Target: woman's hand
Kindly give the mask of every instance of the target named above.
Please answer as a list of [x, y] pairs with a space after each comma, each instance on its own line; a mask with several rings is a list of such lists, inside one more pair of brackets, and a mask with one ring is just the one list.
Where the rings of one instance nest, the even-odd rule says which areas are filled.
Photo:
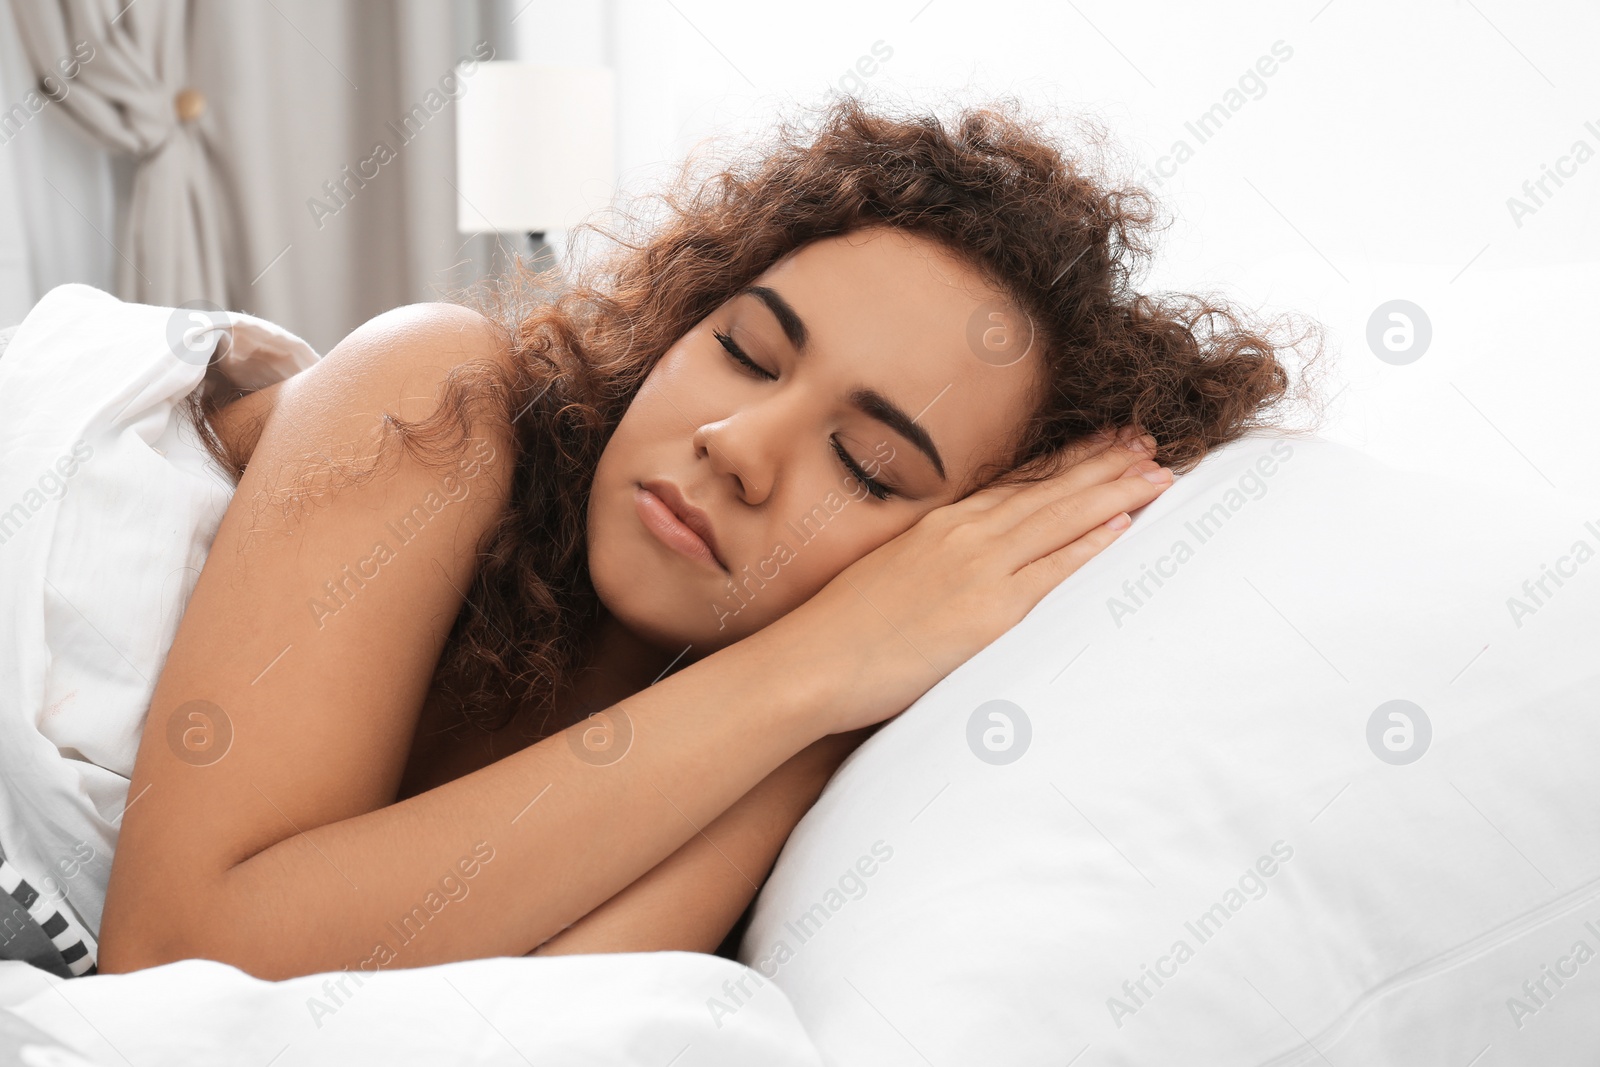
[[[1171, 472], [1149, 459], [1151, 438], [1111, 443], [1102, 435], [1072, 448], [1083, 457], [1054, 478], [1026, 486], [992, 486], [923, 515], [912, 527], [847, 567], [810, 599], [767, 627], [768, 637], [790, 647], [814, 669], [836, 674], [836, 701], [822, 710], [829, 733], [853, 730], [897, 715], [943, 678], [1026, 616], [1048, 592], [1115, 540], [1130, 520], [1127, 513], [1146, 505], [1172, 484]], [[1140, 475], [1155, 471], [1155, 482]]]

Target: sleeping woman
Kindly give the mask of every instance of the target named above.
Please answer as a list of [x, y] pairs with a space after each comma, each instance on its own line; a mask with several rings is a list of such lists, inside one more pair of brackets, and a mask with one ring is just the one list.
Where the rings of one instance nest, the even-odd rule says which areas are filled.
[[[746, 911], [792, 830], [854, 747], [1022, 618], [1207, 452], [1246, 433], [1290, 394], [1282, 343], [1212, 301], [1139, 295], [1127, 287], [1153, 212], [1143, 192], [1096, 178], [1009, 105], [964, 111], [953, 123], [890, 116], [844, 98], [810, 131], [787, 125], [711, 181], [673, 187], [665, 219], [548, 294], [525, 276], [465, 304], [412, 305], [371, 319], [311, 368], [244, 396], [191, 397], [205, 446], [237, 483], [154, 689], [107, 889], [97, 966], [112, 974], [203, 956], [270, 980], [346, 968], [409, 967], [504, 955], [719, 949]], [[225, 759], [191, 760], [168, 744], [172, 719], [224, 716], [233, 736]], [[444, 908], [420, 908], [442, 883], [467, 887]]]

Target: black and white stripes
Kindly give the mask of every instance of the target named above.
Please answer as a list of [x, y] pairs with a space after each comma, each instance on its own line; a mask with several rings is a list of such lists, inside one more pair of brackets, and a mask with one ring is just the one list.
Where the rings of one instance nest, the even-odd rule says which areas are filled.
[[0, 898], [0, 959], [20, 959], [63, 977], [79, 977], [95, 974], [97, 942], [64, 904], [58, 906], [49, 901], [21, 875], [17, 868], [0, 855], [0, 887], [7, 895]]

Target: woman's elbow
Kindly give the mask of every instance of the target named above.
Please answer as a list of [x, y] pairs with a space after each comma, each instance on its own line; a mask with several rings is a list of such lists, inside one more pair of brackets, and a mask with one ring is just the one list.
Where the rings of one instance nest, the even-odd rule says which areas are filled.
[[108, 937], [103, 926], [96, 959], [96, 974], [122, 974], [157, 967], [186, 957], [162, 943], [121, 932]]

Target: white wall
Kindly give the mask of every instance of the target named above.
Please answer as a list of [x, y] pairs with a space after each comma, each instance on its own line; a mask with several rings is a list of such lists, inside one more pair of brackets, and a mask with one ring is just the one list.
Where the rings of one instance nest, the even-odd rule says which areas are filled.
[[[1600, 156], [1585, 163], [1517, 226], [1506, 201], [1582, 141], [1600, 152], [1600, 77], [1591, 51], [1600, 37], [1600, 8], [1586, 2], [1513, 4], [1506, 0], [1363, 0], [1025, 3], [1020, 0], [945, 0], [869, 3], [828, 0], [778, 10], [725, 0], [614, 0], [623, 184], [639, 191], [708, 134], [753, 128], [786, 99], [814, 100], [879, 42], [893, 53], [864, 84], [864, 95], [935, 104], [954, 88], [966, 99], [1005, 93], [1094, 114], [1109, 124], [1129, 157], [1128, 170], [1150, 183], [1174, 221], [1147, 286], [1188, 291], [1215, 289], [1264, 315], [1291, 308], [1318, 317], [1328, 328], [1339, 396], [1325, 434], [1410, 469], [1447, 471], [1494, 486], [1546, 487], [1600, 498], [1594, 399], [1600, 392], [1600, 344], [1588, 321], [1600, 287]], [[1398, 297], [1421, 305], [1433, 325], [1432, 345], [1418, 361], [1401, 367], [1379, 360], [1366, 343], [1367, 321], [1379, 304]], [[1292, 55], [1243, 95], [1223, 128], [1202, 144], [1184, 128], [1226, 94], [1279, 40]], [[1193, 158], [1153, 181], [1146, 175], [1181, 137], [1196, 147]]]

